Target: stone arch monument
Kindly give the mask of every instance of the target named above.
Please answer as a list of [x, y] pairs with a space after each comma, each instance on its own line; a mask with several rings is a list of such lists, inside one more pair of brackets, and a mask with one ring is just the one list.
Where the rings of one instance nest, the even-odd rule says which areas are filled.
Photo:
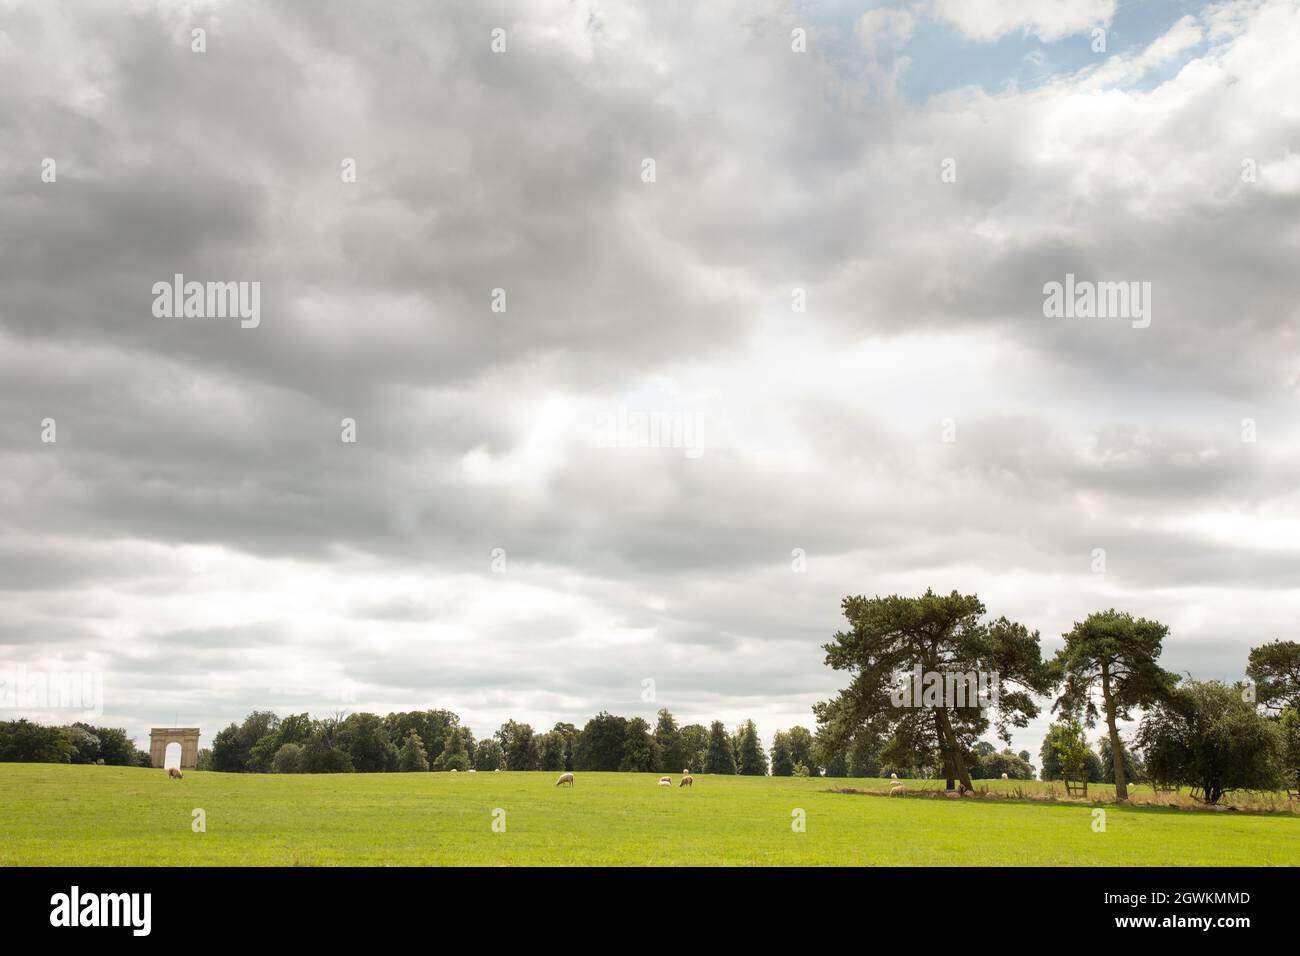
[[172, 743], [177, 743], [181, 746], [180, 769], [195, 769], [197, 765], [200, 728], [153, 728], [150, 732], [150, 762], [153, 767], [160, 768], [164, 766], [167, 746]]

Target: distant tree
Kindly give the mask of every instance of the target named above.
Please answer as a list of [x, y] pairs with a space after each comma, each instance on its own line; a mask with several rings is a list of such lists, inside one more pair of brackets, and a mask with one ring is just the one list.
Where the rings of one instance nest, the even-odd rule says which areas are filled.
[[241, 747], [239, 724], [232, 723], [215, 735], [212, 742], [213, 760], [213, 769], [218, 772], [244, 772], [249, 752]]
[[279, 720], [277, 731], [279, 740], [281, 744], [289, 743], [302, 744], [308, 740], [314, 731], [314, 722], [308, 713], [302, 713], [287, 716]]
[[879, 741], [865, 729], [854, 736], [849, 749], [847, 775], [856, 778], [866, 778], [875, 777], [881, 774], [879, 747]]
[[245, 768], [245, 772], [260, 773], [271, 772], [272, 761], [280, 746], [280, 735], [276, 732], [271, 732], [259, 739], [250, 750]]
[[540, 754], [539, 769], [552, 772], [565, 770], [566, 757], [564, 735], [554, 732], [549, 732], [541, 735], [538, 739]]
[[339, 730], [339, 746], [349, 754], [354, 770], [363, 773], [392, 771], [396, 769], [398, 756], [397, 749], [389, 739], [382, 718], [370, 713], [356, 713], [346, 717]]
[[1289, 707], [1300, 712], [1300, 642], [1276, 640], [1250, 650], [1247, 674], [1255, 683], [1256, 702], [1267, 709], [1276, 716]]
[[352, 758], [346, 749], [341, 746], [341, 732], [345, 717], [340, 712], [315, 721], [312, 735], [304, 745], [304, 773], [334, 773], [353, 772]]
[[350, 773], [354, 770], [350, 754], [340, 747], [328, 745], [321, 736], [314, 734], [303, 747], [303, 770], [308, 773]]
[[99, 738], [82, 725], [73, 724], [62, 729], [72, 747], [70, 758], [71, 762], [77, 764], [92, 764], [96, 761], [100, 745]]
[[816, 764], [813, 753], [813, 734], [808, 728], [796, 725], [789, 730], [787, 734], [790, 746], [792, 762], [796, 764], [802, 763], [811, 773]]
[[1063, 779], [1070, 781], [1087, 780], [1089, 757], [1093, 753], [1088, 746], [1083, 727], [1078, 720], [1071, 718], [1049, 728], [1049, 740]]
[[708, 729], [699, 724], [691, 724], [680, 728], [679, 739], [682, 747], [683, 759], [680, 767], [669, 767], [669, 772], [675, 772], [684, 769], [700, 773], [705, 764], [708, 752], [709, 742], [709, 733]]
[[138, 766], [142, 757], [147, 761], [148, 755], [140, 752], [135, 746], [133, 741], [124, 729], [94, 726], [83, 723], [77, 723], [71, 726], [80, 728], [92, 734], [98, 740], [98, 745], [89, 762], [103, 761], [105, 765], [126, 766]]
[[213, 769], [220, 772], [236, 772], [265, 771], [274, 752], [273, 747], [268, 754], [265, 747], [259, 753], [259, 758], [264, 757], [267, 764], [250, 765], [253, 747], [267, 737], [276, 733], [279, 725], [279, 717], [270, 711], [253, 711], [239, 725], [232, 723], [213, 738]]
[[[1121, 742], [1123, 746], [1123, 764], [1126, 780], [1130, 783], [1142, 783], [1145, 777], [1145, 769], [1140, 759], [1127, 744], [1123, 744], [1121, 735]], [[1114, 770], [1115, 764], [1109, 736], [1103, 735], [1098, 741], [1098, 746], [1100, 761], [1102, 768], [1102, 782], [1115, 784], [1115, 775]]]
[[394, 713], [384, 717], [385, 729], [389, 738], [395, 745], [403, 742], [411, 732], [417, 733], [425, 744], [425, 752], [431, 767], [435, 766], [451, 729], [462, 725], [459, 716], [449, 710], [431, 709], [430, 710]]
[[[433, 770], [449, 772], [453, 770], [464, 772], [472, 767], [471, 749], [474, 745], [473, 739], [467, 728], [454, 724], [448, 731], [438, 758], [432, 765]], [[527, 728], [529, 732], [528, 744], [531, 749], [531, 728]]]
[[488, 737], [478, 742], [475, 754], [474, 767], [479, 772], [491, 772], [502, 768], [504, 760], [499, 741], [492, 737]]
[[[202, 748], [197, 752], [196, 769], [200, 771], [208, 772], [213, 770], [213, 761], [212, 750], [209, 748]], [[149, 755], [143, 755], [147, 760]]]
[[814, 754], [813, 765], [824, 769], [826, 777], [848, 777], [848, 757], [845, 737], [838, 733], [829, 731], [825, 728], [820, 728], [814, 736], [813, 749]]
[[[1063, 689], [1055, 707], [1068, 714], [1082, 714], [1088, 727], [1094, 726], [1099, 715], [1105, 719], [1110, 740], [1117, 800], [1127, 800], [1127, 779], [1124, 772], [1117, 721], [1131, 719], [1131, 708], [1148, 706], [1168, 697], [1178, 678], [1157, 665], [1168, 627], [1162, 624], [1112, 609], [1090, 615], [1064, 635], [1065, 643], [1053, 662], [1053, 669]], [[1101, 699], [1101, 708], [1097, 704], [1097, 693]]]
[[1283, 780], [1283, 738], [1277, 722], [1260, 716], [1254, 702], [1243, 700], [1242, 685], [1230, 687], [1218, 681], [1188, 681], [1167, 697], [1157, 702], [1145, 713], [1136, 739], [1146, 757], [1148, 771], [1153, 780], [1163, 783], [1200, 787], [1205, 803], [1216, 804], [1227, 793], [1240, 789], [1259, 790], [1276, 789]]
[[64, 728], [43, 726], [21, 718], [15, 721], [0, 724], [0, 762], [71, 763], [77, 748]]
[[793, 776], [795, 767], [789, 735], [782, 731], [777, 731], [774, 736], [771, 754], [771, 770], [772, 776]]
[[[1041, 746], [1039, 755], [1040, 763], [1040, 779], [1046, 781], [1062, 780], [1062, 775], [1059, 758], [1052, 742], [1053, 736], [1060, 724], [1055, 723], [1050, 726]], [[1102, 782], [1103, 773], [1098, 754], [1087, 748], [1087, 754], [1084, 758], [1085, 773], [1087, 782], [1092, 783]], [[1086, 749], [1086, 738], [1084, 744]]]
[[737, 770], [740, 775], [765, 776], [768, 772], [768, 760], [756, 727], [752, 720], [745, 720], [737, 730], [733, 744], [735, 751]]
[[272, 759], [270, 768], [271, 772], [283, 774], [292, 774], [305, 772], [305, 751], [302, 745], [295, 743], [285, 743], [279, 748]]
[[581, 733], [575, 758], [575, 769], [589, 771], [617, 771], [624, 757], [624, 747], [627, 730], [627, 719], [602, 711], [586, 723]]
[[513, 771], [527, 771], [536, 770], [539, 756], [534, 738], [535, 734], [531, 725], [508, 719], [498, 730], [495, 736], [501, 745], [507, 768]]
[[681, 733], [673, 716], [667, 708], [659, 709], [654, 734], [654, 740], [659, 756], [658, 763], [653, 769], [661, 773], [677, 773], [687, 766], [688, 760]]
[[796, 777], [809, 777], [811, 774], [809, 767], [805, 764], [801, 762], [794, 762], [792, 775]]
[[563, 742], [564, 756], [563, 770], [570, 771], [575, 770], [574, 761], [577, 747], [581, 732], [571, 723], [557, 722], [552, 729], [550, 733], [560, 738]]
[[989, 753], [973, 754], [973, 774], [978, 779], [1000, 779], [1004, 773], [1011, 780], [1031, 780], [1034, 776], [1033, 768], [1028, 762], [1009, 748]]
[[401, 772], [419, 772], [428, 771], [430, 766], [425, 746], [418, 733], [412, 730], [407, 736], [399, 749], [397, 764], [397, 770]]
[[662, 760], [649, 724], [644, 718], [635, 717], [628, 720], [624, 740], [624, 752], [618, 769], [627, 772], [649, 772], [655, 770]]
[[737, 774], [737, 766], [731, 740], [721, 721], [713, 721], [710, 728], [708, 740], [708, 747], [703, 768], [705, 773], [716, 774]]

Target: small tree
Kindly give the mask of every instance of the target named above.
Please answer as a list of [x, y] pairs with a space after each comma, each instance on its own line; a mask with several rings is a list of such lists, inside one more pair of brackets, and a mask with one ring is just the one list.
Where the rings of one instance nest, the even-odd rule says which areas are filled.
[[1053, 726], [1049, 736], [1063, 779], [1068, 787], [1073, 783], [1082, 783], [1086, 795], [1088, 778], [1088, 759], [1091, 752], [1088, 746], [1083, 727], [1078, 720], [1072, 718]]
[[423, 741], [413, 729], [405, 739], [399, 751], [397, 766], [399, 772], [423, 772], [429, 770], [429, 762]]
[[270, 769], [272, 773], [289, 774], [303, 773], [305, 764], [304, 749], [302, 745], [294, 743], [285, 743], [277, 750], [272, 759]]

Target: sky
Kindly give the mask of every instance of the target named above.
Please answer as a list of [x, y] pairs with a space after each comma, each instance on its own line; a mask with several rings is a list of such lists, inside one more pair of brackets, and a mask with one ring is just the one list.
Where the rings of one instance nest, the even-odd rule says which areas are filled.
[[[1041, 635], [1045, 655], [1089, 612], [1113, 607], [1167, 623], [1164, 665], [1202, 678], [1240, 679], [1249, 647], [1293, 635], [1300, 608], [1300, 4], [1290, 0], [1211, 3], [1024, 0], [920, 0], [908, 3], [543, 0], [422, 3], [0, 2], [0, 671], [101, 676], [103, 724], [125, 727], [144, 745], [150, 726], [201, 726], [204, 739], [250, 712], [455, 710], [480, 738], [511, 717], [543, 729], [604, 711], [649, 718], [665, 706], [683, 723], [754, 719], [765, 742], [848, 684], [823, 662], [845, 596], [961, 590]], [[188, 282], [258, 283], [257, 319], [176, 314], [157, 298], [178, 273]], [[1045, 288], [1068, 280], [1147, 288], [1148, 315], [1048, 315]], [[1037, 755], [1051, 703], [1013, 742]], [[4, 714], [65, 723], [81, 714], [17, 706]]]

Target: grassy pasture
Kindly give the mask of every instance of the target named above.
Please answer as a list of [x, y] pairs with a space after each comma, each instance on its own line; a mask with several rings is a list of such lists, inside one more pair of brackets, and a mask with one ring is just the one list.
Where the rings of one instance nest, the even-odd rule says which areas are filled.
[[[0, 764], [0, 865], [794, 865], [1300, 865], [1300, 813], [1241, 813], [1144, 806], [1106, 806], [1106, 832], [1093, 832], [1091, 803], [1011, 799], [1015, 787], [1040, 793], [1048, 784], [987, 780], [989, 791], [1003, 791], [1008, 799], [899, 798], [830, 792], [830, 786], [882, 791], [888, 781], [697, 776], [693, 789], [656, 787], [657, 775], [578, 773], [575, 787], [556, 788], [551, 773], [441, 773], [309, 776], [239, 775], [187, 772], [182, 782], [168, 780], [162, 770], [84, 766]], [[206, 813], [206, 833], [192, 832], [192, 810]], [[493, 832], [493, 811], [505, 810], [506, 832]], [[805, 812], [806, 832], [792, 832], [795, 809]], [[931, 781], [917, 781], [913, 790], [939, 786]]]

